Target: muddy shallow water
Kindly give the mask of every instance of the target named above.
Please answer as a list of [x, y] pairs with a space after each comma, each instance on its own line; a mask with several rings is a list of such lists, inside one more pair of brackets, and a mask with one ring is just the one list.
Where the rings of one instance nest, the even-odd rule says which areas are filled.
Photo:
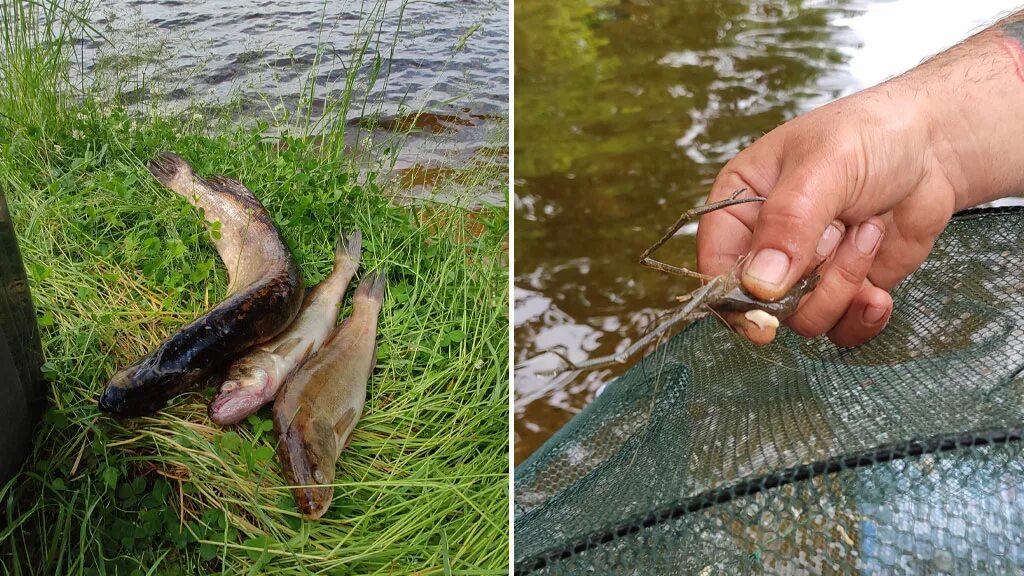
[[322, 112], [325, 96], [342, 92], [358, 36], [364, 38], [371, 22], [376, 22], [370, 54], [359, 71], [362, 79], [371, 75], [375, 50], [382, 58], [381, 80], [369, 91], [365, 106], [361, 106], [366, 90], [358, 92], [349, 119], [356, 126], [359, 117], [379, 112], [386, 120], [372, 135], [378, 142], [409, 123], [393, 119], [401, 112], [427, 112], [438, 116], [423, 117], [434, 126], [416, 131], [399, 156], [395, 169], [468, 163], [491, 157], [504, 146], [508, 107], [508, 4], [500, 0], [466, 0], [362, 2], [325, 2], [318, 0], [231, 2], [221, 0], [114, 0], [97, 7], [91, 21], [111, 42], [84, 39], [80, 45], [89, 77], [118, 72], [128, 101], [145, 103], [151, 98], [150, 80], [163, 91], [163, 103], [222, 102], [239, 97], [245, 117], [269, 118], [295, 107], [310, 71], [316, 66], [312, 113]]
[[[663, 275], [637, 265], [636, 258], [683, 211], [701, 202], [719, 168], [748, 143], [791, 117], [903, 71], [1016, 6], [1014, 2], [989, 0], [959, 4], [938, 14], [925, 0], [796, 2], [722, 0], [651, 1], [569, 0], [555, 5], [544, 0], [516, 0], [515, 219], [515, 458], [519, 463], [587, 403], [602, 385], [624, 371], [622, 367], [554, 378], [543, 372], [560, 366], [556, 356], [536, 354], [552, 346], [564, 346], [570, 358], [577, 361], [619, 351], [642, 335], [655, 319], [673, 306], [673, 297], [697, 288], [693, 281]], [[694, 225], [690, 225], [658, 254], [674, 264], [694, 267]], [[928, 9], [928, 26], [906, 26]]]

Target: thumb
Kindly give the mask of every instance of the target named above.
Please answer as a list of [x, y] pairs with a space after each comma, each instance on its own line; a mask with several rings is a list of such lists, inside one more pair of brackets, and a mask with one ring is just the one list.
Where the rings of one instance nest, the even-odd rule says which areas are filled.
[[[754, 231], [749, 255], [741, 278], [744, 288], [754, 297], [768, 301], [778, 300], [802, 277], [811, 266], [823, 258], [818, 255], [819, 243], [828, 244], [822, 234], [842, 209], [841, 202], [843, 185], [827, 175], [809, 175], [805, 172], [799, 175], [783, 173], [766, 201], [761, 205]], [[832, 246], [822, 246], [826, 256]]]

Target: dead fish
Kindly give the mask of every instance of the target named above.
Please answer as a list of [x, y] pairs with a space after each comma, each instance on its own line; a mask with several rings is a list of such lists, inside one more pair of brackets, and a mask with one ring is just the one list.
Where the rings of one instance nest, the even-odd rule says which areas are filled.
[[281, 386], [295, 369], [317, 352], [335, 327], [340, 306], [350, 281], [358, 268], [361, 248], [361, 234], [358, 230], [349, 235], [341, 234], [335, 248], [334, 267], [330, 275], [307, 294], [298, 317], [284, 332], [234, 361], [228, 369], [219, 394], [210, 405], [209, 414], [213, 421], [222, 425], [236, 424], [275, 398]]
[[292, 256], [283, 243], [266, 210], [253, 193], [240, 183], [222, 176], [204, 179], [195, 174], [187, 162], [173, 153], [163, 151], [148, 163], [148, 169], [163, 185], [203, 210], [206, 222], [220, 222], [220, 236], [213, 241], [228, 270], [229, 283], [226, 298], [205, 314], [184, 327], [134, 364], [115, 373], [98, 401], [100, 409], [120, 418], [149, 414], [161, 409], [171, 397], [204, 383], [230, 359], [244, 350], [273, 338], [290, 324], [300, 309], [304, 290], [302, 278]]
[[315, 519], [324, 515], [332, 500], [336, 464], [362, 412], [366, 394], [366, 385], [375, 364], [377, 321], [383, 299], [386, 280], [382, 273], [372, 273], [363, 279], [354, 296], [352, 313], [336, 330], [317, 355], [301, 366], [287, 383], [275, 402], [273, 413], [274, 428], [278, 436], [277, 451], [286, 476], [291, 484], [298, 508], [307, 518]]

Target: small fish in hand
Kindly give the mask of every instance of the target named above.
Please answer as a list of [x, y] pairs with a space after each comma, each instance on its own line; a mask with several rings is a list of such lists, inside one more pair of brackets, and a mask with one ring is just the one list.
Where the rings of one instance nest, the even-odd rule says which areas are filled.
[[210, 405], [209, 414], [213, 421], [222, 425], [236, 424], [274, 399], [282, 385], [297, 368], [310, 357], [317, 353], [335, 326], [340, 306], [350, 281], [358, 269], [361, 247], [361, 234], [358, 230], [349, 235], [342, 233], [335, 247], [334, 267], [330, 275], [307, 294], [297, 318], [286, 330], [268, 342], [258, 346], [233, 362], [228, 369], [219, 394]]
[[300, 367], [288, 381], [276, 400], [273, 409], [274, 428], [278, 436], [277, 451], [286, 476], [291, 484], [299, 510], [308, 518], [317, 519], [325, 513], [332, 500], [336, 464], [341, 452], [348, 443], [365, 403], [366, 386], [375, 364], [377, 323], [384, 295], [386, 280], [382, 273], [371, 273], [363, 279], [354, 295], [352, 314], [339, 326], [317, 354]]

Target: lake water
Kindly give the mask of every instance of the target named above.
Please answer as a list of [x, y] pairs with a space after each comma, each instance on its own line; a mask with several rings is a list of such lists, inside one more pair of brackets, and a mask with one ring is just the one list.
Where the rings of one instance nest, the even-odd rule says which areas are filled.
[[[295, 107], [316, 62], [313, 114], [322, 110], [326, 96], [342, 92], [357, 39], [372, 31], [371, 51], [360, 71], [362, 79], [370, 75], [374, 53], [379, 51], [388, 82], [379, 81], [366, 98], [367, 106], [354, 105], [349, 120], [357, 124], [357, 116], [377, 111], [388, 117], [405, 111], [430, 113], [399, 155], [396, 170], [466, 164], [481, 159], [507, 164], [508, 65], [508, 4], [500, 0], [442, 0], [402, 2], [324, 2], [320, 0], [265, 0], [234, 2], [222, 0], [113, 0], [97, 7], [91, 20], [112, 43], [95, 40], [82, 41], [87, 75], [118, 72], [130, 101], [145, 101], [152, 95], [148, 85], [155, 79], [168, 103], [225, 102], [231, 95], [240, 98], [242, 114], [255, 118], [270, 118]], [[401, 127], [404, 122], [393, 122], [372, 135], [381, 141], [390, 128]], [[355, 102], [363, 102], [362, 90]], [[504, 195], [492, 192], [500, 202]]]
[[[941, 2], [942, 10], [927, 0], [794, 2], [734, 0], [625, 0], [515, 1], [515, 253], [514, 276], [515, 338], [515, 459], [520, 462], [583, 407], [605, 383], [624, 371], [622, 367], [554, 378], [544, 373], [561, 365], [554, 355], [535, 356], [542, 350], [560, 345], [575, 362], [616, 352], [642, 336], [656, 318], [675, 305], [673, 298], [697, 288], [694, 282], [649, 271], [635, 260], [683, 211], [701, 203], [720, 167], [747, 144], [791, 117], [903, 71], [1017, 7], [1013, 1]], [[658, 253], [672, 263], [693, 268], [695, 224]]]

